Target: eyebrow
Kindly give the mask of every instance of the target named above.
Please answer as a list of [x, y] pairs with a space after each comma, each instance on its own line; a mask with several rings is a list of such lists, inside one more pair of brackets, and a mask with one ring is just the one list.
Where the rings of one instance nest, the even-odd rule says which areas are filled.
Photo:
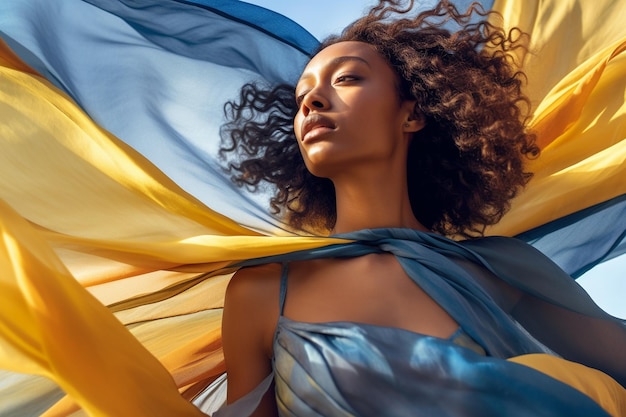
[[341, 56], [332, 60], [331, 63], [332, 65], [336, 66], [348, 61], [357, 61], [363, 63], [369, 67], [370, 67], [370, 65], [368, 61], [360, 57], [356, 56]]
[[[359, 62], [364, 64], [371, 69], [371, 66], [368, 61], [360, 57], [356, 56], [352, 56], [342, 56], [335, 58], [331, 60], [328, 66], [332, 67], [336, 67], [346, 62], [353, 61]], [[309, 72], [304, 72], [299, 79], [298, 83], [304, 79], [308, 78], [308, 77], [312, 76]]]

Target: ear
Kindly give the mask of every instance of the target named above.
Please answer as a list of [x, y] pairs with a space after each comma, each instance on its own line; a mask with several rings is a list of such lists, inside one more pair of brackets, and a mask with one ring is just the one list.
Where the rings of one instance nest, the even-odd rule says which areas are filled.
[[403, 133], [414, 133], [422, 129], [425, 125], [425, 118], [415, 107], [416, 101], [406, 101], [403, 105], [404, 120], [403, 125]]

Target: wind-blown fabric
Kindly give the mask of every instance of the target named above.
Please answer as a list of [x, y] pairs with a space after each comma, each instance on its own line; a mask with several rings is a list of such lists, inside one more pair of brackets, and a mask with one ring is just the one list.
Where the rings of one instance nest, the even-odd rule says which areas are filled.
[[[0, 385], [0, 415], [70, 415], [80, 407], [92, 416], [201, 415], [187, 400], [224, 372], [220, 341], [220, 323], [223, 292], [235, 265], [244, 260], [343, 243], [338, 239], [290, 236], [280, 221], [269, 216], [260, 200], [234, 188], [219, 168], [216, 154], [223, 102], [236, 97], [238, 88], [246, 81], [294, 82], [317, 42], [301, 28], [285, 18], [251, 5], [230, 1], [158, 1], [5, 0], [0, 3], [0, 140], [0, 283], [3, 300], [0, 304]], [[626, 10], [610, 0], [598, 2], [497, 0], [493, 7], [503, 13], [505, 23], [531, 33], [531, 50], [522, 57], [529, 80], [528, 93], [537, 109], [530, 125], [537, 130], [544, 152], [530, 167], [536, 174], [525, 193], [515, 200], [511, 211], [489, 234], [520, 234], [571, 273], [577, 275], [601, 261], [624, 253], [626, 173], [625, 74]]]
[[[461, 327], [450, 339], [442, 339], [392, 327], [351, 322], [309, 323], [295, 321], [281, 315], [288, 292], [287, 282], [288, 270], [284, 265], [280, 295], [280, 316], [273, 345], [273, 376], [280, 417], [322, 416], [404, 416], [408, 415], [467, 416], [589, 416], [622, 415], [626, 410], [626, 390], [612, 380], [594, 379], [599, 391], [607, 391], [606, 410], [575, 389], [526, 366], [503, 359], [514, 358], [524, 364], [526, 355], [538, 355], [568, 366], [549, 349], [536, 340], [494, 302], [493, 298], [480, 286], [475, 277], [457, 262], [463, 260], [480, 265], [507, 284], [531, 297], [537, 297], [580, 319], [585, 316], [604, 321], [609, 325], [604, 336], [592, 341], [582, 332], [569, 343], [603, 356], [599, 343], [607, 350], [618, 349], [626, 338], [626, 331], [619, 322], [603, 312], [571, 278], [535, 249], [515, 239], [495, 237], [455, 242], [437, 235], [406, 229], [372, 229], [341, 235], [355, 242], [244, 262], [247, 265], [271, 261], [288, 265], [290, 261], [329, 257], [347, 257], [373, 253], [392, 253], [411, 279], [432, 297]], [[247, 417], [263, 395], [262, 388], [219, 411], [218, 417]], [[613, 357], [605, 368], [618, 375], [622, 358]], [[454, 342], [459, 335], [469, 336], [469, 343], [461, 344]], [[565, 316], [560, 315], [563, 329], [569, 325]], [[585, 370], [585, 377], [592, 379], [592, 370]], [[473, 350], [465, 347], [473, 344], [481, 348]], [[269, 388], [266, 379], [259, 387]]]

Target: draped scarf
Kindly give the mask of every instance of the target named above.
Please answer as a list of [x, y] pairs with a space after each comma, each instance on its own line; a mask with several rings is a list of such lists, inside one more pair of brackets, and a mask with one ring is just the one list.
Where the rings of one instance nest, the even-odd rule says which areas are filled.
[[[294, 82], [318, 41], [285, 17], [246, 3], [214, 0], [160, 1], [3, 0], [0, 4], [0, 265], [0, 369], [0, 408], [5, 415], [69, 415], [81, 408], [91, 415], [202, 415], [187, 400], [224, 372], [220, 340], [222, 296], [230, 274], [246, 260], [349, 243], [344, 237], [293, 236], [281, 222], [268, 214], [259, 198], [233, 187], [215, 159], [223, 103], [235, 97], [240, 86], [247, 81]], [[577, 276], [598, 263], [625, 253], [626, 208], [624, 96], [626, 77], [624, 10], [616, 2], [542, 1], [497, 0], [492, 7], [501, 13], [506, 27], [517, 26], [532, 36], [530, 49], [518, 57], [529, 79], [527, 92], [536, 108], [530, 126], [541, 140], [542, 156], [530, 164], [535, 177], [501, 222], [487, 231], [488, 235], [518, 235], [545, 253], [570, 274]]]

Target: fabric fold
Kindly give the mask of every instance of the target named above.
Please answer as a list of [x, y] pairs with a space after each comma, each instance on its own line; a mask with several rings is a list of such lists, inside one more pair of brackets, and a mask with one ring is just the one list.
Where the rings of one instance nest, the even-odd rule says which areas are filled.
[[[267, 257], [312, 250], [311, 256], [327, 256], [347, 246], [366, 254], [372, 248], [348, 244], [346, 239], [294, 235], [284, 223], [266, 212], [266, 194], [256, 196], [234, 187], [216, 156], [224, 102], [235, 99], [243, 82], [293, 82], [317, 44], [306, 31], [283, 17], [242, 2], [210, 0], [161, 2], [157, 1], [5, 0], [0, 3], [0, 187], [2, 238], [2, 292], [7, 300], [0, 304], [0, 362], [3, 369], [46, 376], [71, 396], [52, 406], [63, 393], [38, 377], [6, 378], [0, 386], [0, 410], [50, 410], [46, 415], [70, 415], [79, 405], [91, 415], [199, 414], [182, 397], [213, 381], [223, 370], [219, 329], [223, 291], [232, 271]], [[579, 274], [601, 261], [624, 253], [626, 131], [624, 97], [626, 66], [624, 8], [609, 0], [589, 4], [574, 0], [533, 3], [516, 0], [497, 0], [493, 8], [502, 12], [505, 24], [518, 26], [532, 35], [531, 49], [522, 57], [529, 79], [528, 94], [538, 110], [532, 119], [545, 150], [529, 167], [536, 175], [501, 223], [487, 230], [491, 235], [521, 235], [573, 274]]]

